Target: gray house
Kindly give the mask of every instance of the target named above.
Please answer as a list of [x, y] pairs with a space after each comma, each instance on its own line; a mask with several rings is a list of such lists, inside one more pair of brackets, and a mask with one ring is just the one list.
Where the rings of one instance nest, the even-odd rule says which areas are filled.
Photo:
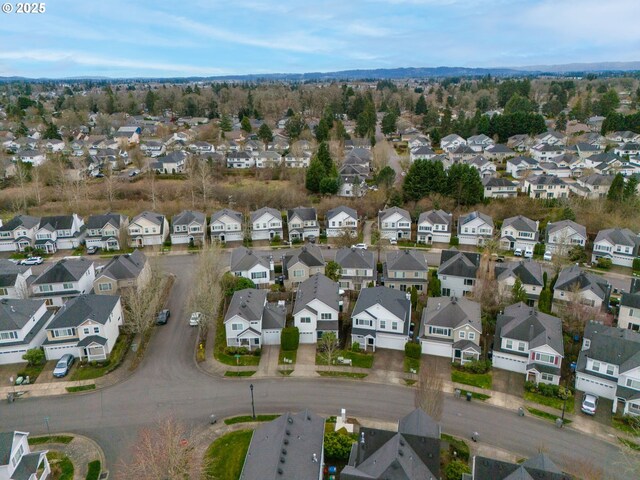
[[544, 284], [542, 267], [539, 262], [531, 261], [522, 261], [518, 262], [509, 262], [496, 265], [494, 271], [500, 289], [503, 296], [509, 296], [517, 278], [519, 278], [525, 291], [526, 291], [528, 300], [527, 302], [529, 306], [535, 306], [538, 300]]
[[340, 288], [351, 290], [359, 290], [371, 283], [375, 283], [376, 277], [376, 265], [373, 252], [354, 248], [344, 248], [337, 251], [335, 261], [341, 266], [341, 276], [339, 282]]
[[321, 273], [317, 273], [301, 283], [297, 291], [293, 310], [294, 326], [299, 329], [300, 343], [316, 343], [325, 332], [333, 332], [339, 339], [339, 323], [340, 301], [338, 284]]
[[585, 247], [587, 239], [586, 227], [571, 220], [564, 220], [556, 222], [548, 223], [546, 229], [546, 250], [553, 254], [566, 255], [570, 249], [576, 246]]
[[172, 244], [187, 244], [204, 245], [207, 231], [207, 220], [205, 214], [197, 211], [186, 210], [173, 217], [171, 224], [171, 240]]
[[480, 263], [481, 255], [477, 253], [469, 252], [462, 252], [455, 249], [441, 251], [441, 262], [438, 271], [438, 277], [441, 282], [442, 296], [449, 297], [462, 297], [472, 292], [475, 285], [477, 272]]
[[378, 226], [381, 238], [399, 240], [401, 239], [411, 240], [411, 218], [407, 210], [398, 207], [397, 206], [378, 212]]
[[611, 291], [611, 285], [604, 277], [584, 271], [578, 265], [572, 265], [563, 269], [559, 274], [553, 290], [553, 305], [554, 311], [559, 310], [563, 304], [572, 301], [574, 296], [584, 305], [590, 306], [597, 310], [604, 308], [609, 304], [609, 299]]
[[307, 207], [298, 207], [287, 211], [287, 217], [289, 241], [304, 240], [310, 237], [318, 238], [320, 234], [316, 208]]
[[386, 260], [383, 265], [383, 281], [385, 286], [405, 291], [415, 287], [418, 292], [426, 291], [428, 280], [428, 266], [424, 254], [421, 252], [413, 250], [395, 250], [386, 253]]
[[452, 230], [452, 214], [441, 210], [431, 210], [426, 212], [422, 212], [419, 217], [417, 227], [417, 242], [426, 244], [439, 243], [450, 243]]
[[476, 455], [473, 457], [472, 466], [472, 473], [463, 475], [463, 480], [514, 480], [518, 479], [555, 480], [574, 480], [574, 477], [564, 473], [556, 466], [546, 453], [541, 453], [520, 463], [514, 463]]
[[538, 230], [539, 222], [530, 219], [521, 215], [507, 218], [503, 221], [501, 231], [500, 246], [504, 249], [513, 251], [517, 249], [522, 252], [529, 251], [533, 252], [534, 247], [538, 242]]
[[85, 243], [87, 247], [96, 247], [105, 250], [121, 250], [120, 242], [122, 235], [128, 226], [129, 220], [126, 216], [115, 213], [109, 213], [107, 214], [89, 216], [85, 225], [86, 231]]
[[243, 217], [241, 213], [230, 209], [225, 209], [214, 212], [211, 217], [210, 228], [211, 239], [222, 243], [236, 241], [241, 241], [244, 239], [243, 224]]
[[296, 288], [303, 282], [312, 276], [318, 273], [324, 273], [325, 267], [325, 263], [319, 246], [312, 244], [308, 244], [284, 256], [282, 260], [284, 280], [284, 284], [287, 289]]
[[592, 262], [596, 262], [601, 258], [611, 260], [613, 264], [628, 267], [633, 266], [633, 261], [638, 255], [638, 248], [640, 245], [640, 237], [629, 229], [613, 228], [599, 231], [593, 244]]
[[268, 207], [264, 207], [256, 211], [250, 213], [251, 222], [251, 239], [255, 241], [258, 240], [272, 240], [276, 238], [283, 239], [283, 223], [281, 214], [278, 210]]

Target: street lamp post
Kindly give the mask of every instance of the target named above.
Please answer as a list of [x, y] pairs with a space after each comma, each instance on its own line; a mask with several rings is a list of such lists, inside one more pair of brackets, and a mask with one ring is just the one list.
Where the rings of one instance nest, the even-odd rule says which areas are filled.
[[253, 392], [254, 388], [253, 384], [250, 384], [251, 399], [252, 409], [252, 418], [255, 420], [256, 417], [255, 412], [254, 397]]

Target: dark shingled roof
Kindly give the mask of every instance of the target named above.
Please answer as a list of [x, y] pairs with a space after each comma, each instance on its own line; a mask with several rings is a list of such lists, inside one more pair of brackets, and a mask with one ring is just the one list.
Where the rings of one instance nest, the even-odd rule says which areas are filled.
[[52, 216], [42, 217], [40, 221], [40, 229], [46, 226], [50, 226], [52, 230], [62, 230], [71, 229], [74, 219], [73, 215], [64, 215], [60, 216]]
[[34, 285], [51, 284], [78, 281], [93, 265], [94, 263], [82, 257], [75, 259], [63, 259], [58, 261], [42, 273], [33, 283]]
[[315, 208], [309, 207], [296, 207], [287, 211], [287, 217], [289, 222], [295, 216], [299, 217], [303, 221], [310, 221], [317, 220], [317, 213]]
[[[429, 210], [420, 214], [418, 221], [418, 225], [426, 221], [427, 221], [433, 225], [436, 224], [443, 224], [448, 226], [446, 232], [451, 232], [452, 214], [444, 211], [445, 210]], [[437, 233], [442, 233], [442, 230], [438, 230]]]
[[172, 225], [190, 225], [193, 221], [203, 226], [206, 222], [206, 217], [204, 213], [188, 210], [186, 210], [172, 217]]
[[115, 307], [120, 300], [120, 296], [103, 295], [83, 294], [66, 302], [60, 310], [58, 310], [51, 322], [47, 327], [47, 330], [72, 327], [77, 327], [88, 319], [104, 325]]
[[358, 216], [357, 212], [355, 209], [345, 206], [339, 206], [337, 207], [332, 209], [328, 211], [327, 210], [326, 216], [327, 220], [329, 220], [336, 215], [343, 212], [357, 220]]
[[573, 265], [563, 269], [560, 273], [553, 289], [571, 292], [576, 286], [579, 291], [590, 290], [594, 292], [600, 299], [604, 300], [610, 292], [610, 285], [606, 279], [600, 276], [583, 271], [578, 265]]
[[383, 221], [390, 216], [396, 213], [400, 214], [404, 218], [411, 222], [411, 218], [407, 210], [403, 209], [399, 207], [392, 207], [385, 210], [379, 211], [378, 216], [379, 221]]
[[[619, 372], [620, 374], [636, 368], [640, 365], [640, 333], [635, 332], [630, 330], [607, 326], [593, 322], [589, 322], [585, 328], [584, 338], [590, 340], [590, 345], [588, 349], [583, 348], [580, 352], [577, 364], [577, 370], [584, 372], [588, 358], [619, 366]], [[594, 372], [588, 371], [589, 375], [594, 375]], [[603, 376], [606, 378], [613, 379], [613, 377]]]
[[500, 265], [496, 265], [494, 269], [497, 281], [503, 281], [510, 277], [515, 277], [520, 278], [521, 282], [526, 285], [530, 285], [542, 287], [543, 285], [543, 274], [541, 265], [537, 262], [533, 261], [517, 261], [515, 262], [510, 262]]
[[123, 215], [116, 213], [106, 213], [108, 214], [97, 215], [93, 215], [89, 216], [85, 225], [87, 229], [102, 229], [105, 225], [110, 224], [115, 227], [119, 229], [124, 219]]
[[11, 287], [15, 286], [16, 282], [18, 276], [23, 274], [31, 268], [29, 266], [25, 266], [14, 264], [14, 263], [4, 259], [0, 259], [0, 287]]
[[376, 287], [364, 288], [361, 290], [352, 313], [353, 316], [365, 311], [374, 305], [379, 304], [400, 319], [404, 320], [405, 329], [405, 333], [407, 333], [410, 321], [411, 303], [407, 298], [407, 294], [398, 290], [380, 286]]
[[115, 280], [133, 279], [137, 278], [144, 267], [146, 265], [147, 259], [143, 252], [136, 249], [132, 254], [118, 255], [114, 256], [105, 266], [102, 271], [97, 277], [106, 276]]
[[428, 271], [428, 266], [424, 254], [421, 252], [406, 249], [408, 250], [402, 250], [388, 251], [386, 255], [386, 262], [385, 264], [388, 271]]
[[371, 269], [375, 267], [374, 255], [373, 252], [366, 250], [351, 248], [342, 248], [336, 252], [336, 262], [343, 268]]
[[[547, 345], [560, 354], [564, 356], [564, 350], [561, 319], [541, 312], [521, 302], [505, 308], [503, 314], [498, 315], [496, 323], [496, 339], [494, 349], [501, 351], [500, 345], [503, 337], [529, 342], [529, 349]], [[517, 354], [519, 353], [510, 351], [509, 353]]]
[[431, 325], [440, 326], [454, 329], [468, 324], [479, 332], [482, 332], [481, 313], [480, 304], [464, 297], [460, 298], [438, 297], [428, 297], [426, 308], [423, 309], [420, 328], [420, 337], [426, 335], [426, 326]]
[[546, 453], [541, 453], [520, 464], [502, 461], [482, 456], [475, 456], [472, 463], [473, 467], [473, 480], [573, 480], [573, 477], [563, 473], [560, 470], [550, 459]]
[[316, 299], [337, 311], [339, 310], [339, 297], [338, 292], [339, 288], [337, 283], [322, 274], [315, 274], [300, 284], [297, 291], [293, 312], [294, 315], [306, 307], [312, 300]]
[[229, 209], [223, 209], [218, 211], [212, 214], [211, 221], [212, 223], [226, 215], [236, 220], [242, 224], [243, 218], [241, 213], [237, 211]]
[[13, 231], [19, 227], [23, 227], [29, 229], [33, 228], [33, 227], [38, 225], [40, 221], [40, 217], [35, 217], [24, 215], [19, 215], [14, 217], [9, 221], [0, 227], [0, 231]]
[[241, 246], [234, 249], [232, 252], [230, 264], [230, 268], [232, 272], [246, 271], [258, 264], [263, 266], [268, 269], [270, 268], [270, 260], [259, 255], [245, 247]]
[[321, 267], [325, 265], [324, 259], [319, 246], [311, 244], [308, 244], [283, 257], [283, 271], [287, 276], [289, 268], [299, 262], [309, 267]]
[[640, 308], [640, 294], [634, 293], [623, 293], [621, 297], [620, 305], [633, 308]]
[[267, 295], [267, 290], [251, 289], [245, 289], [234, 292], [234, 293], [225, 317], [225, 322], [234, 316], [237, 315], [248, 321], [256, 321], [262, 319], [264, 307]]
[[510, 226], [519, 231], [531, 232], [536, 234], [535, 236], [537, 239], [538, 224], [533, 220], [521, 215], [516, 216], [507, 218], [503, 221], [502, 228], [503, 229]]
[[469, 252], [462, 252], [455, 249], [441, 251], [441, 262], [438, 271], [438, 275], [448, 275], [469, 278], [475, 278], [480, 263], [481, 255], [477, 253]]

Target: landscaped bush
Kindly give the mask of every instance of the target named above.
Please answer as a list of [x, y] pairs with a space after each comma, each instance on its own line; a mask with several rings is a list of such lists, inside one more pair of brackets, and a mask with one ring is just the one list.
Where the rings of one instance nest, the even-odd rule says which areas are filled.
[[597, 261], [597, 267], [599, 268], [606, 269], [610, 269], [612, 266], [612, 260], [608, 258], [599, 258]]
[[281, 336], [281, 349], [284, 351], [297, 351], [299, 344], [299, 329], [296, 327], [286, 327], [282, 329]]
[[251, 353], [249, 349], [245, 347], [228, 347], [223, 351], [228, 355], [247, 355]]
[[633, 261], [632, 267], [634, 271], [640, 271], [640, 258], [635, 258]]
[[351, 351], [357, 353], [359, 353], [361, 349], [360, 343], [356, 342], [353, 342], [351, 347]]
[[340, 430], [338, 431], [331, 431], [326, 433], [324, 439], [324, 451], [326, 458], [333, 460], [347, 460], [349, 457], [354, 439], [348, 434]]
[[456, 236], [452, 236], [450, 240], [450, 246], [458, 246], [459, 244], [459, 238]]
[[491, 366], [491, 362], [487, 360], [477, 360], [479, 361], [474, 361], [466, 363], [458, 368], [464, 371], [471, 373], [478, 374], [482, 374], [486, 373], [490, 370]]
[[454, 459], [445, 467], [444, 471], [444, 475], [446, 480], [460, 480], [465, 473], [470, 473], [471, 470], [467, 463], [460, 460]]
[[405, 355], [410, 358], [416, 359], [420, 359], [421, 355], [421, 348], [420, 344], [412, 342], [407, 342], [405, 345]]
[[276, 265], [274, 265], [274, 273], [277, 274], [282, 274], [283, 268], [284, 267], [280, 264]]
[[545, 244], [541, 243], [539, 243], [534, 246], [534, 254], [537, 255], [544, 255], [545, 251]]
[[538, 383], [527, 381], [525, 384], [525, 390], [529, 392], [536, 393], [543, 396], [547, 397], [563, 399], [566, 397], [567, 399], [571, 398], [573, 394], [572, 394], [571, 390], [566, 388], [562, 386], [542, 383]]

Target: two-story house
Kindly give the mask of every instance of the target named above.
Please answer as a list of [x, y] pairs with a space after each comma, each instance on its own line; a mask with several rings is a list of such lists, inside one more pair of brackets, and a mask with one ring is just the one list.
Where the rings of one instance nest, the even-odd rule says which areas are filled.
[[482, 155], [477, 155], [468, 161], [468, 165], [474, 168], [478, 171], [479, 175], [482, 179], [490, 177], [496, 175], [497, 169], [496, 165], [492, 162], [488, 160]]
[[542, 174], [542, 175], [529, 176], [523, 181], [524, 190], [530, 198], [539, 199], [552, 199], [567, 198], [569, 193], [569, 186], [561, 178], [551, 175]]
[[633, 261], [638, 255], [638, 248], [640, 244], [640, 237], [635, 233], [629, 229], [615, 228], [599, 230], [593, 245], [592, 260], [593, 264], [601, 258], [611, 260], [613, 264], [628, 267], [633, 266]]
[[136, 248], [141, 248], [146, 246], [161, 245], [165, 242], [169, 234], [169, 223], [164, 215], [148, 211], [144, 211], [133, 218], [128, 226], [129, 246]]
[[314, 244], [308, 244], [302, 247], [284, 255], [282, 259], [284, 282], [285, 288], [289, 290], [298, 288], [300, 284], [312, 276], [320, 273], [324, 273], [325, 268], [325, 264], [320, 247]]
[[501, 232], [500, 244], [503, 249], [514, 251], [518, 249], [524, 252], [528, 250], [532, 251], [538, 242], [538, 232], [539, 222], [530, 219], [521, 215], [507, 218], [503, 221]]
[[515, 198], [517, 195], [517, 184], [505, 178], [489, 176], [482, 179], [484, 191], [484, 198]]
[[610, 283], [602, 276], [583, 271], [578, 265], [572, 265], [561, 270], [554, 286], [553, 297], [553, 305], [554, 311], [562, 308], [562, 306], [572, 301], [578, 301], [582, 304], [595, 309], [600, 310], [608, 306], [611, 289]]
[[45, 300], [25, 299], [1, 299], [0, 304], [0, 365], [24, 362], [23, 355], [30, 349], [40, 347], [46, 337], [45, 328], [54, 313], [47, 309]]
[[486, 148], [495, 144], [494, 140], [484, 134], [475, 135], [467, 138], [466, 142], [467, 146], [471, 148], [474, 152], [483, 152]]
[[254, 167], [256, 163], [254, 156], [247, 152], [243, 151], [238, 151], [234, 152], [229, 152], [227, 156], [227, 168], [246, 169]]
[[52, 254], [60, 249], [73, 249], [78, 248], [84, 239], [85, 229], [83, 220], [76, 214], [69, 215], [42, 217], [40, 220], [39, 227], [36, 234], [35, 248], [42, 249], [45, 253]]
[[385, 210], [379, 211], [378, 216], [378, 226], [381, 238], [392, 240], [398, 240], [402, 239], [411, 240], [411, 218], [407, 210], [397, 207], [393, 207]]
[[440, 142], [440, 148], [446, 152], [450, 152], [458, 148], [459, 146], [466, 145], [466, 140], [460, 136], [456, 134], [451, 134], [442, 138]]
[[250, 213], [251, 223], [251, 238], [253, 241], [260, 240], [266, 240], [283, 239], [283, 222], [281, 213], [277, 210], [269, 207], [264, 207]]
[[223, 209], [213, 213], [211, 217], [210, 228], [211, 239], [220, 243], [233, 242], [240, 242], [244, 240], [243, 221], [243, 215], [239, 212], [229, 209]]
[[355, 209], [344, 206], [339, 206], [326, 212], [326, 220], [325, 224], [326, 228], [326, 234], [328, 238], [335, 238], [347, 235], [351, 237], [357, 238], [359, 222], [358, 215]]
[[453, 362], [458, 362], [462, 364], [479, 359], [481, 353], [480, 344], [480, 338], [482, 333], [481, 310], [479, 303], [466, 298], [446, 297], [430, 297], [422, 313], [419, 335], [422, 353], [449, 358]]
[[493, 237], [494, 227], [493, 219], [490, 216], [475, 210], [474, 212], [461, 216], [458, 220], [458, 233], [459, 243], [463, 245], [471, 245], [480, 246]]
[[289, 241], [293, 242], [294, 241], [304, 240], [310, 237], [315, 238], [319, 237], [320, 232], [316, 209], [311, 207], [299, 207], [287, 210], [287, 218]]
[[47, 336], [43, 346], [47, 360], [56, 360], [67, 354], [71, 354], [77, 358], [89, 361], [102, 361], [107, 360], [115, 345], [119, 335], [120, 327], [123, 323], [123, 312], [120, 297], [111, 295], [81, 295], [70, 300], [59, 310], [55, 314], [46, 328]]
[[571, 220], [563, 220], [561, 221], [548, 223], [546, 229], [545, 250], [555, 254], [566, 255], [571, 248], [575, 246], [585, 247], [587, 239], [586, 227]]
[[32, 274], [32, 270], [30, 266], [25, 266], [16, 264], [8, 260], [0, 259], [0, 299], [7, 298], [20, 299], [29, 297], [27, 281]]
[[546, 162], [560, 156], [564, 153], [564, 146], [560, 145], [537, 144], [533, 146], [529, 149], [529, 152], [534, 159], [539, 162]]
[[112, 258], [96, 276], [93, 285], [94, 294], [107, 295], [114, 295], [120, 293], [124, 290], [130, 288], [143, 288], [147, 283], [151, 276], [151, 270], [150, 265], [146, 257], [142, 251], [136, 249], [132, 254], [117, 255]]
[[110, 213], [102, 215], [93, 215], [88, 217], [86, 224], [86, 232], [85, 243], [87, 247], [94, 247], [109, 251], [121, 249], [121, 239], [128, 226], [128, 217], [115, 213]]
[[197, 211], [185, 210], [172, 218], [171, 227], [171, 244], [185, 244], [204, 245], [207, 231], [207, 219], [205, 214]]
[[417, 230], [417, 242], [426, 244], [439, 243], [449, 244], [451, 239], [452, 227], [452, 214], [441, 210], [430, 210], [421, 213], [418, 219]]
[[492, 359], [493, 367], [524, 374], [527, 381], [558, 385], [560, 381], [562, 359], [564, 355], [564, 349], [561, 319], [541, 312], [521, 302], [505, 308], [504, 312], [497, 317]]
[[495, 265], [494, 271], [502, 297], [509, 297], [513, 289], [516, 279], [519, 279], [527, 295], [527, 303], [531, 306], [536, 306], [541, 292], [543, 290], [544, 282], [542, 267], [540, 263], [533, 261], [521, 261], [517, 262], [509, 262]]
[[7, 431], [5, 432], [0, 432], [0, 478], [8, 480], [16, 480], [20, 479], [33, 480], [45, 480], [50, 477], [51, 469], [47, 457], [47, 451], [42, 451], [32, 452], [28, 440], [29, 433], [20, 431]]
[[152, 162], [150, 166], [156, 173], [163, 174], [177, 174], [185, 172], [187, 163], [188, 155], [186, 151], [178, 150], [169, 153], [163, 156], [156, 157], [155, 162]]
[[393, 289], [379, 286], [380, 287], [363, 288], [360, 292], [352, 314], [352, 326], [351, 343], [358, 343], [362, 349], [366, 350], [370, 348], [374, 351], [378, 348], [384, 348], [396, 350], [404, 350], [406, 344], [409, 339], [409, 331], [411, 320], [411, 303], [408, 293]]
[[534, 172], [542, 173], [539, 166], [539, 162], [530, 157], [519, 156], [506, 161], [506, 173], [515, 179], [519, 179], [527, 176]]
[[18, 215], [0, 227], [0, 251], [23, 251], [28, 247], [32, 247], [35, 245], [36, 235], [40, 222], [40, 218], [26, 215]]
[[298, 288], [293, 309], [294, 326], [298, 328], [300, 343], [316, 343], [325, 332], [332, 332], [339, 339], [339, 324], [340, 300], [338, 283], [331, 280], [321, 273], [316, 273], [301, 283]]
[[410, 156], [409, 158], [411, 163], [412, 163], [418, 160], [429, 160], [435, 157], [436, 153], [432, 150], [430, 146], [426, 145], [420, 145], [410, 149]]
[[384, 286], [402, 291], [408, 291], [413, 287], [419, 292], [426, 292], [428, 281], [428, 265], [424, 254], [417, 250], [406, 250], [395, 250], [386, 252], [386, 260], [383, 264], [383, 282]]
[[629, 329], [640, 333], [640, 294], [636, 293], [628, 293], [624, 292], [621, 297], [619, 306], [618, 323], [618, 327], [625, 329]]
[[583, 176], [577, 179], [576, 184], [572, 185], [571, 191], [577, 195], [585, 198], [594, 199], [605, 198], [607, 195], [614, 177], [613, 175], [604, 175], [597, 173], [591, 173], [593, 174]]
[[640, 333], [631, 330], [612, 327], [593, 322], [589, 322], [585, 328], [582, 347], [578, 359], [576, 371], [575, 389], [613, 401], [612, 412], [616, 413], [620, 409], [622, 414], [640, 415]]
[[535, 456], [523, 461], [513, 462], [486, 457], [478, 455], [474, 455], [472, 461], [472, 470], [470, 474], [463, 475], [463, 480], [503, 480], [526, 479], [551, 480], [574, 480], [574, 477], [564, 473], [558, 467], [549, 457], [546, 453], [540, 453]]
[[81, 256], [77, 258], [60, 260], [49, 267], [34, 280], [31, 285], [31, 297], [40, 298], [46, 300], [47, 305], [59, 307], [72, 298], [91, 292], [95, 278], [95, 270], [94, 263]]
[[335, 261], [341, 266], [341, 276], [339, 282], [340, 288], [351, 290], [359, 290], [368, 285], [375, 283], [376, 275], [376, 265], [373, 252], [366, 250], [351, 248], [342, 248], [336, 252]]
[[272, 284], [274, 280], [274, 265], [272, 257], [264, 257], [259, 255], [243, 246], [235, 248], [232, 252], [230, 262], [230, 272], [235, 276], [247, 278], [253, 281], [256, 286], [266, 286]]
[[282, 165], [282, 157], [279, 152], [273, 151], [268, 150], [264, 151], [257, 152], [257, 155], [255, 156], [256, 168], [273, 168]]
[[239, 347], [254, 350], [265, 345], [279, 345], [282, 328], [284, 328], [286, 319], [286, 310], [284, 306], [267, 302], [267, 290], [243, 289], [234, 293], [224, 318], [224, 323], [226, 335], [226, 343], [228, 347]]
[[443, 250], [441, 254], [441, 259], [437, 274], [441, 284], [441, 294], [445, 297], [462, 297], [471, 293], [475, 285], [477, 273], [480, 263], [481, 255], [473, 252], [462, 252], [455, 249]]

